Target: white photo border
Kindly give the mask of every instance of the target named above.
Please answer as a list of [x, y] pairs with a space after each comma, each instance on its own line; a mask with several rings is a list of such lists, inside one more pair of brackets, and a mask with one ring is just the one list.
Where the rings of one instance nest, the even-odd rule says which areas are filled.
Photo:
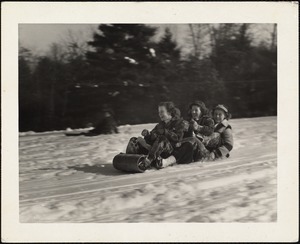
[[[272, 2], [6, 2], [2, 3], [2, 41], [1, 45], [2, 71], [1, 84], [2, 106], [2, 169], [1, 173], [2, 185], [2, 241], [25, 242], [143, 242], [163, 241], [176, 242], [229, 242], [237, 241], [241, 242], [290, 241], [297, 241], [298, 233], [298, 103], [298, 4], [294, 2], [277, 2]], [[19, 222], [19, 194], [18, 145], [18, 25], [28, 23], [59, 23], [63, 24], [72, 23], [77, 24], [86, 23], [149, 23], [153, 24], [182, 23], [278, 23], [278, 29], [278, 176], [278, 218], [276, 223], [255, 223], [251, 224], [241, 223], [226, 223], [195, 224], [191, 223], [131, 224], [122, 223], [106, 224], [102, 223], [86, 224], [27, 224]]]

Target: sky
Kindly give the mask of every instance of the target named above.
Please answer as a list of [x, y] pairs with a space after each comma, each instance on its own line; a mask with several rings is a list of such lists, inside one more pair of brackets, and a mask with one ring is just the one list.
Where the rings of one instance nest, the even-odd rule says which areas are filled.
[[[19, 41], [21, 45], [35, 52], [39, 53], [47, 51], [50, 45], [55, 42], [59, 42], [67, 36], [70, 31], [77, 36], [81, 36], [82, 40], [88, 40], [92, 38], [92, 33], [96, 31], [99, 24], [19, 24]], [[179, 45], [184, 45], [184, 41], [182, 37], [184, 36], [184, 29], [188, 26], [184, 25], [177, 25], [171, 24], [161, 25], [153, 24], [152, 26], [158, 27], [157, 35], [156, 35], [155, 39], [158, 39], [163, 33], [165, 27], [169, 27], [172, 31], [173, 29], [174, 36], [177, 40]]]
[[19, 24], [19, 41], [21, 45], [34, 51], [38, 53], [42, 53], [48, 50], [49, 46], [53, 43], [62, 41], [67, 36], [69, 31], [77, 35], [81, 35], [82, 39], [91, 39], [93, 31], [96, 31], [98, 24], [92, 25], [94, 24]]
[[[72, 33], [77, 37], [83, 40], [87, 41], [92, 39], [92, 33], [96, 31], [99, 24], [19, 24], [19, 41], [20, 45], [29, 49], [33, 52], [37, 54], [41, 54], [46, 52], [51, 44], [55, 42], [60, 42], [68, 36], [68, 32]], [[163, 33], [165, 28], [168, 27], [170, 28], [179, 46], [185, 48], [185, 43], [186, 43], [188, 24], [153, 24], [152, 26], [158, 27], [156, 38], [158, 39]], [[272, 28], [272, 24], [258, 24], [253, 27], [253, 32], [256, 36], [256, 41], [263, 39], [267, 40], [269, 37], [269, 32]]]

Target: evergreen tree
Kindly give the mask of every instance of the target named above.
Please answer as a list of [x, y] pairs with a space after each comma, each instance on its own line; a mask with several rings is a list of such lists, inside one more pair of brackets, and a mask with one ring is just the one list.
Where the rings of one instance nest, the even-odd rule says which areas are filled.
[[218, 29], [214, 28], [212, 39], [214, 39], [211, 59], [221, 79], [223, 79], [227, 94], [227, 104], [230, 106], [233, 113], [243, 117], [257, 116], [261, 114], [267, 115], [276, 113], [277, 74], [276, 56], [278, 51], [273, 47], [269, 50], [266, 48], [252, 45], [252, 38], [249, 31], [250, 24], [221, 24]]
[[93, 68], [94, 71], [91, 77], [95, 82], [103, 82], [118, 83], [120, 84], [124, 81], [136, 83], [145, 78], [145, 74], [151, 71], [151, 61], [153, 58], [150, 51], [154, 44], [151, 40], [155, 33], [155, 28], [140, 24], [103, 24], [98, 27], [100, 33], [95, 33], [93, 41], [88, 42], [94, 49], [94, 51], [90, 51], [86, 53], [87, 60]]
[[169, 28], [166, 28], [165, 31], [164, 35], [160, 40], [157, 45], [157, 49], [158, 57], [162, 58], [164, 61], [165, 62], [169, 63], [172, 61], [178, 62], [180, 59], [180, 50], [177, 46], [177, 43], [173, 40], [173, 36]]
[[180, 50], [177, 46], [177, 43], [173, 40], [173, 36], [168, 27], [167, 29], [166, 27], [164, 35], [161, 39], [157, 44], [155, 49], [155, 53], [157, 62], [157, 67], [159, 67], [159, 74], [157, 74], [157, 75], [162, 77], [162, 81], [168, 84], [174, 84], [177, 82], [181, 82], [181, 76], [180, 78], [181, 69]]
[[36, 113], [35, 108], [36, 108], [35, 104], [36, 102], [34, 92], [35, 87], [32, 81], [32, 74], [30, 68], [29, 58], [31, 54], [29, 50], [22, 47], [19, 51], [19, 63], [18, 67], [19, 71], [19, 130], [21, 131], [28, 130], [32, 129], [32, 122], [34, 117]]
[[67, 78], [67, 67], [65, 63], [54, 55], [55, 56], [49, 57], [41, 57], [34, 72], [33, 77], [35, 85], [35, 92], [38, 102], [37, 106], [38, 110], [39, 118], [39, 124], [40, 130], [49, 130], [54, 129], [63, 128], [62, 120], [64, 99], [64, 95], [69, 85], [69, 82]]
[[215, 66], [221, 78], [229, 81], [241, 79], [245, 79], [244, 72], [248, 69], [248, 65], [247, 60], [252, 49], [251, 44], [251, 39], [248, 32], [249, 24], [221, 24], [218, 29], [214, 29], [212, 39], [214, 40], [214, 44], [212, 50], [211, 59]]

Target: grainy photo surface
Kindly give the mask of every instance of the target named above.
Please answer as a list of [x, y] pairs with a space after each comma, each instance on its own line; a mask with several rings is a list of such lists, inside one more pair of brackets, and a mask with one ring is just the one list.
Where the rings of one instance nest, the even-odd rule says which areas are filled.
[[[277, 24], [218, 23], [211, 24], [19, 24], [19, 131], [20, 221], [24, 223], [95, 222], [198, 222], [203, 223], [224, 222], [235, 223], [276, 222], [277, 218], [277, 148]], [[185, 132], [181, 135], [180, 128], [174, 127], [164, 120], [159, 103], [171, 100], [182, 113], [177, 117], [185, 119], [192, 134]], [[189, 150], [187, 142], [180, 142], [192, 136], [204, 137], [219, 132], [222, 141], [213, 146], [203, 143], [210, 154], [192, 157], [199, 149]], [[132, 174], [140, 171], [132, 166], [138, 160], [134, 154], [147, 155], [153, 163], [160, 156], [165, 164], [170, 155], [175, 157], [174, 164], [159, 170], [151, 164], [143, 174]], [[148, 151], [137, 141], [138, 150], [131, 152], [126, 146], [132, 137], [145, 140], [150, 148], [156, 147], [155, 142], [162, 137], [172, 144], [173, 151], [166, 152], [166, 144], [161, 145], [162, 153]], [[164, 127], [165, 131], [153, 140], [156, 123]], [[149, 139], [140, 135], [144, 128], [150, 133]], [[117, 154], [126, 152], [123, 156], [112, 161]], [[194, 122], [203, 129], [194, 128]], [[223, 117], [218, 119], [218, 110]], [[232, 119], [226, 118], [230, 112]]]
[[1, 50], [1, 161], [1, 214], [2, 226], [1, 237], [3, 242], [208, 242], [234, 242], [297, 241], [298, 235], [298, 105], [298, 6], [292, 2], [161, 2], [80, 2], [76, 3], [42, 2], [2, 3]]

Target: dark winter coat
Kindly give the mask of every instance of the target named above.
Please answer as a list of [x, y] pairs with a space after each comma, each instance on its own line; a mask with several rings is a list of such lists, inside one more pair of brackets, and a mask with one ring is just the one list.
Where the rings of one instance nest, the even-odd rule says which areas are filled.
[[[200, 120], [195, 120], [198, 124], [199, 125], [204, 127], [194, 130], [191, 124], [188, 130], [184, 135], [184, 137], [193, 137], [193, 132], [194, 132], [196, 136], [198, 136], [197, 135], [201, 137], [201, 135], [208, 136], [210, 136], [214, 131], [214, 123], [213, 119], [206, 115], [203, 116], [198, 119]], [[190, 122], [191, 122], [192, 119], [187, 120]]]
[[118, 133], [117, 124], [115, 120], [112, 116], [107, 116], [109, 117], [104, 117], [104, 119], [99, 123], [98, 123], [94, 129], [89, 132], [91, 132], [97, 134], [107, 134]]
[[166, 123], [162, 121], [156, 125], [152, 131], [146, 136], [144, 138], [148, 144], [152, 145], [158, 137], [162, 135], [166, 137], [169, 141], [173, 147], [174, 147], [176, 143], [182, 140], [184, 132], [184, 124], [182, 119], [177, 119], [173, 118], [170, 122]]
[[217, 159], [218, 158], [225, 157], [229, 157], [229, 154], [233, 147], [233, 142], [232, 127], [229, 125], [228, 120], [224, 119], [221, 123], [217, 124], [215, 128], [214, 129], [214, 133], [219, 133], [220, 135], [220, 139], [217, 144], [215, 144], [212, 148], [208, 143], [207, 148], [208, 150], [214, 152]]

